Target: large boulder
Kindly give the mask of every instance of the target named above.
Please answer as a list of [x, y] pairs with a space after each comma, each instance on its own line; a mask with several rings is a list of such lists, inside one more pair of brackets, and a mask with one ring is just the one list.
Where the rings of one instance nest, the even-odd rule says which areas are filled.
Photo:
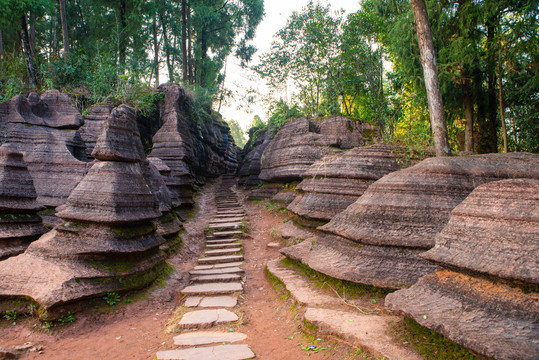
[[119, 105], [112, 98], [108, 98], [103, 104], [97, 104], [92, 106], [87, 110], [85, 115], [83, 116], [84, 122], [83, 126], [79, 130], [80, 134], [86, 145], [87, 156], [90, 157], [98, 137], [102, 131], [102, 127], [114, 107]]
[[312, 165], [302, 174], [303, 181], [295, 188], [299, 191], [297, 196], [287, 209], [296, 214], [307, 218], [325, 221], [329, 221], [333, 217], [344, 210], [361, 196], [370, 184], [387, 174], [401, 168], [399, 161], [402, 156], [402, 149], [389, 145], [377, 144], [358, 148], [326, 156]]
[[539, 180], [518, 179], [493, 182], [479, 186], [458, 206], [452, 211], [450, 221], [436, 238], [436, 246], [421, 256], [450, 269], [427, 275], [410, 288], [400, 290], [387, 296], [386, 303], [392, 309], [403, 311], [421, 324], [443, 334], [454, 341], [482, 354], [498, 359], [538, 359], [539, 352], [539, 267]]
[[[347, 276], [346, 266], [342, 272], [341, 279], [391, 288], [399, 288], [412, 285], [415, 281], [438, 268], [429, 261], [417, 256], [420, 249], [431, 249], [435, 244], [435, 237], [449, 221], [451, 211], [459, 204], [479, 185], [498, 180], [510, 178], [528, 178], [539, 179], [539, 156], [526, 153], [508, 153], [457, 157], [429, 158], [412, 167], [391, 173], [370, 185], [359, 199], [319, 229], [332, 235], [324, 241], [315, 240], [317, 245], [310, 252], [304, 252], [301, 245], [283, 249], [285, 255], [309, 264], [316, 270], [323, 265], [315, 260], [321, 256], [316, 253], [326, 254], [327, 258], [326, 263], [339, 263], [342, 256], [347, 256], [348, 252], [337, 251], [332, 243], [345, 238], [355, 243], [360, 254], [367, 245], [382, 248], [396, 256], [387, 256], [384, 262], [368, 262], [373, 268], [367, 277], [363, 271]], [[399, 269], [399, 278], [387, 277], [386, 269]], [[401, 257], [400, 254], [406, 254], [408, 258]], [[375, 280], [371, 274], [378, 274]], [[330, 235], [320, 235], [320, 239]], [[412, 262], [408, 257], [414, 257]], [[328, 257], [335, 257], [334, 261]]]
[[[64, 205], [58, 208], [57, 215], [65, 221], [32, 243], [23, 254], [0, 262], [0, 277], [5, 280], [0, 284], [0, 297], [30, 297], [46, 310], [81, 299], [106, 293], [142, 287], [153, 281], [164, 265], [164, 256], [158, 247], [164, 243], [151, 221], [161, 216], [158, 202], [144, 176], [145, 171], [136, 155], [140, 146], [133, 141], [125, 141], [125, 133], [135, 133], [136, 127], [133, 111], [124, 105], [113, 110], [97, 142], [93, 153], [96, 161], [83, 179], [72, 192]], [[130, 161], [126, 162], [126, 154], [131, 154]]]
[[13, 145], [5, 144], [0, 147], [0, 260], [21, 253], [29, 246], [30, 242], [35, 240], [41, 235], [46, 232], [41, 219], [36, 212], [43, 207], [36, 201], [37, 194], [36, 194], [32, 179], [23, 158], [23, 154], [17, 151]]
[[282, 127], [265, 149], [261, 159], [262, 166], [259, 178], [264, 181], [283, 182], [301, 180], [301, 176], [315, 161], [320, 159], [325, 155], [333, 153], [334, 149], [347, 149], [365, 144], [367, 140], [364, 136], [365, 124], [360, 124], [352, 120], [341, 117], [331, 117], [317, 121], [311, 121], [305, 118], [301, 118], [289, 121]]
[[250, 138], [244, 149], [242, 162], [238, 173], [239, 179], [238, 183], [241, 185], [250, 186], [255, 186], [259, 185], [261, 181], [259, 177], [261, 169], [261, 161], [262, 155], [275, 133], [274, 128], [264, 128], [254, 133], [252, 138]]
[[16, 145], [18, 150], [24, 153], [24, 159], [32, 176], [37, 194], [37, 199], [40, 204], [51, 207], [55, 207], [64, 203], [71, 192], [84, 176], [88, 168], [88, 160], [85, 145], [77, 129], [82, 125], [82, 118], [78, 111], [71, 105], [68, 97], [55, 90], [49, 90], [40, 97], [37, 93], [32, 93], [27, 97], [20, 95], [0, 104], [0, 130], [5, 136], [4, 141]]

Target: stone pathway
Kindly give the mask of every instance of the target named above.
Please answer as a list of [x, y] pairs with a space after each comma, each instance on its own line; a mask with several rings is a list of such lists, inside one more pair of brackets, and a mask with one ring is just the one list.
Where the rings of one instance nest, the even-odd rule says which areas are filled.
[[201, 330], [213, 328], [217, 325], [233, 323], [239, 320], [238, 315], [228, 309], [237, 306], [237, 296], [243, 289], [242, 277], [244, 277], [242, 248], [242, 244], [239, 238], [242, 234], [244, 210], [236, 194], [231, 188], [235, 181], [232, 176], [224, 176], [215, 199], [217, 211], [208, 227], [213, 233], [206, 236], [206, 250], [196, 266], [190, 271], [190, 284], [181, 291], [183, 295], [188, 295], [183, 306], [193, 310], [184, 314], [177, 326], [182, 332], [174, 338], [174, 342], [178, 349], [161, 351], [156, 354], [157, 360], [238, 360], [253, 359], [255, 355], [247, 344], [231, 344], [243, 341], [248, 337], [242, 333]]

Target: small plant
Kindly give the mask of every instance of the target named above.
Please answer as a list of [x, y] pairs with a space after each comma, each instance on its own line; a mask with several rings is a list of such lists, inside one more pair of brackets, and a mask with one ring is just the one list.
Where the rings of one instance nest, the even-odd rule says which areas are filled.
[[58, 320], [59, 323], [63, 325], [67, 324], [68, 323], [73, 323], [75, 320], [75, 316], [70, 312], [68, 312], [67, 315], [59, 317]]
[[5, 316], [4, 314], [4, 318], [8, 320], [9, 321], [13, 321], [17, 319], [18, 315], [17, 311], [7, 310]]
[[44, 321], [41, 326], [42, 326], [43, 329], [47, 330], [51, 329], [54, 325], [53, 322], [49, 321]]
[[115, 306], [121, 299], [119, 294], [115, 292], [109, 292], [111, 293], [107, 293], [103, 298], [107, 304], [111, 306]]

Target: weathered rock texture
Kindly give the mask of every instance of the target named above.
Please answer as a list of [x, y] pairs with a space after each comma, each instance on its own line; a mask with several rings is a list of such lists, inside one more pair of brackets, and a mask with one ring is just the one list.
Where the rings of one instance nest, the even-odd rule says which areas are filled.
[[[310, 121], [304, 117], [290, 121], [283, 126], [265, 149], [262, 158], [262, 166], [259, 178], [265, 181], [281, 181], [300, 180], [302, 175], [315, 161], [320, 159], [325, 155], [332, 153], [334, 149], [347, 149], [365, 144], [372, 135], [374, 128], [367, 124], [360, 124], [352, 120], [341, 117], [332, 117], [316, 121]], [[370, 135], [365, 137], [365, 132]]]
[[0, 260], [21, 253], [26, 249], [30, 242], [35, 240], [46, 231], [43, 226], [41, 218], [36, 213], [42, 206], [36, 202], [36, 194], [32, 179], [23, 158], [23, 154], [17, 151], [13, 145], [6, 144], [0, 147]]
[[332, 155], [328, 155], [314, 163], [302, 174], [303, 180], [296, 188], [299, 192], [297, 196], [287, 209], [298, 215], [308, 218], [327, 221], [344, 210], [361, 196], [370, 184], [388, 173], [399, 170], [401, 166], [398, 161], [402, 156], [402, 148], [381, 144], [377, 144], [363, 147], [359, 147]]
[[276, 183], [272, 183], [270, 184], [266, 184], [258, 188], [253, 189], [248, 193], [247, 198], [249, 200], [262, 200], [271, 199], [279, 192], [283, 189], [283, 185]]
[[[230, 172], [235, 172], [237, 165], [237, 148], [234, 143], [227, 124], [216, 114], [209, 109], [194, 109], [191, 98], [182, 87], [174, 84], [161, 86], [160, 90], [166, 94], [163, 102], [162, 115], [163, 126], [159, 129], [153, 138], [153, 146], [150, 156], [159, 158], [164, 161], [171, 171], [171, 177], [176, 181], [172, 188], [180, 197], [180, 202], [187, 205], [192, 204], [192, 191], [195, 181], [202, 181], [207, 177], [216, 177], [223, 173]], [[206, 114], [204, 119], [197, 118], [202, 113]]]
[[83, 116], [84, 123], [79, 130], [80, 134], [86, 145], [86, 152], [88, 157], [91, 158], [91, 154], [92, 152], [98, 137], [102, 131], [102, 127], [114, 107], [118, 105], [112, 98], [108, 98], [103, 104], [94, 105], [88, 109], [87, 115]]
[[46, 309], [87, 297], [144, 286], [153, 280], [163, 265], [164, 256], [158, 247], [164, 243], [164, 239], [157, 234], [151, 221], [161, 215], [158, 202], [144, 177], [144, 170], [138, 157], [140, 144], [124, 140], [127, 133], [136, 135], [134, 112], [125, 105], [113, 110], [94, 148], [93, 155], [97, 161], [67, 199], [66, 204], [58, 208], [57, 215], [66, 221], [31, 244], [24, 254], [0, 262], [0, 277], [5, 280], [0, 284], [0, 295], [11, 297], [23, 296], [32, 298]]
[[3, 137], [2, 141], [15, 144], [20, 152], [24, 152], [24, 159], [28, 165], [38, 197], [38, 202], [44, 205], [53, 207], [63, 204], [73, 189], [81, 180], [87, 170], [87, 157], [85, 145], [77, 129], [82, 125], [82, 118], [76, 109], [70, 105], [69, 97], [54, 90], [49, 90], [40, 97], [35, 93], [31, 93], [27, 98], [20, 95], [0, 104], [0, 132]]
[[[436, 269], [430, 262], [417, 256], [420, 250], [432, 248], [435, 243], [435, 237], [449, 221], [450, 211], [466, 198], [477, 185], [506, 178], [532, 178], [539, 179], [539, 156], [525, 153], [496, 154], [446, 158], [430, 158], [412, 167], [388, 174], [372, 184], [358, 200], [319, 229], [336, 235], [323, 240], [326, 235], [320, 235], [311, 251], [305, 252], [306, 244], [281, 250], [284, 254], [305, 263], [317, 270], [339, 274], [339, 269], [328, 269], [327, 263], [341, 264], [343, 256], [353, 263], [348, 268], [360, 259], [378, 255], [361, 256], [365, 252], [384, 253], [384, 260], [375, 261], [363, 260], [372, 268], [369, 272], [362, 270], [351, 275], [353, 271], [343, 271], [338, 278], [390, 288], [397, 288], [411, 285], [420, 278]], [[350, 240], [345, 247], [333, 243], [342, 241], [343, 237]], [[348, 249], [353, 243], [357, 244], [355, 249]], [[388, 273], [393, 269], [399, 269], [392, 274]], [[325, 257], [325, 263], [318, 260]]]
[[498, 359], [537, 359], [539, 355], [539, 296], [537, 291], [539, 287], [539, 180], [520, 179], [493, 182], [478, 187], [458, 206], [453, 210], [450, 221], [436, 239], [436, 246], [421, 256], [450, 268], [426, 276], [410, 288], [388, 295], [386, 302], [390, 308], [403, 311], [421, 324], [441, 333], [454, 341], [485, 355]]
[[238, 172], [239, 179], [238, 183], [241, 185], [250, 186], [257, 186], [261, 181], [259, 177], [261, 169], [261, 161], [262, 155], [275, 133], [274, 129], [265, 128], [253, 134], [245, 146], [242, 152], [243, 161]]

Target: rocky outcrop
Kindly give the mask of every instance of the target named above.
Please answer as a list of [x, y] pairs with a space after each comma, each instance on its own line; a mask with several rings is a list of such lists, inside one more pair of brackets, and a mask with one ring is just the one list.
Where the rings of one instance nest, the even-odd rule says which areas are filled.
[[289, 121], [282, 127], [264, 151], [262, 158], [262, 166], [259, 178], [265, 181], [282, 182], [300, 180], [302, 175], [315, 161], [320, 159], [325, 155], [333, 153], [333, 149], [347, 149], [365, 144], [368, 140], [363, 136], [367, 126], [372, 131], [370, 125], [360, 124], [352, 120], [341, 117], [331, 117], [317, 121], [311, 121], [305, 118], [301, 118]]
[[54, 90], [49, 90], [40, 97], [37, 93], [32, 93], [27, 97], [20, 95], [0, 104], [0, 131], [5, 137], [4, 141], [16, 145], [18, 150], [24, 153], [24, 158], [33, 179], [39, 203], [51, 207], [55, 207], [64, 203], [71, 192], [86, 173], [88, 160], [85, 145], [77, 129], [82, 125], [82, 118], [76, 109], [70, 105], [69, 97]]
[[207, 177], [215, 177], [227, 172], [235, 172], [237, 165], [237, 149], [234, 143], [227, 124], [221, 120], [218, 114], [208, 109], [199, 109], [195, 111], [193, 107], [193, 101], [183, 88], [175, 84], [168, 84], [159, 88], [165, 95], [161, 111], [163, 125], [153, 137], [153, 146], [150, 156], [161, 159], [170, 169], [174, 184], [170, 185], [179, 198], [182, 205], [189, 205], [193, 204], [192, 193], [195, 182], [201, 182]]
[[[342, 253], [322, 244], [331, 244], [344, 238], [353, 241], [361, 251], [366, 245], [380, 247], [380, 251], [389, 251], [398, 256], [387, 256], [384, 262], [372, 262], [368, 265], [373, 267], [371, 274], [380, 274], [376, 281], [370, 276], [363, 276], [364, 272], [359, 272], [343, 279], [391, 288], [409, 286], [421, 277], [431, 272], [435, 269], [430, 262], [417, 256], [419, 249], [431, 249], [435, 243], [435, 237], [449, 221], [450, 212], [470, 194], [477, 185], [506, 178], [530, 178], [539, 179], [539, 156], [525, 153], [477, 155], [462, 157], [429, 158], [414, 166], [388, 174], [372, 184], [358, 200], [319, 229], [337, 236], [332, 236], [326, 241], [319, 241], [326, 236], [321, 234], [316, 242], [326, 248], [317, 250], [317, 246], [307, 253], [294, 254], [294, 249], [283, 249], [285, 255], [293, 257], [305, 263], [310, 263], [315, 270], [322, 265], [311, 259], [318, 258], [317, 251], [328, 256], [334, 256], [338, 263]], [[400, 279], [388, 278], [385, 269], [400, 269]], [[399, 254], [404, 254], [415, 259], [402, 260]], [[327, 263], [333, 262], [328, 258]]]
[[84, 123], [79, 130], [82, 138], [86, 145], [86, 151], [88, 158], [91, 158], [91, 154], [92, 152], [98, 137], [101, 134], [103, 125], [114, 107], [119, 105], [112, 98], [108, 98], [103, 104], [97, 104], [92, 106], [87, 110], [87, 114], [83, 116]]
[[159, 235], [151, 221], [161, 216], [158, 202], [144, 176], [145, 171], [141, 164], [140, 144], [135, 141], [126, 141], [126, 134], [132, 134], [137, 139], [134, 111], [126, 106], [120, 106], [112, 111], [92, 153], [96, 161], [83, 179], [72, 192], [64, 205], [58, 208], [57, 216], [65, 220], [63, 224], [55, 228], [30, 245], [24, 254], [0, 262], [0, 277], [5, 280], [0, 284], [0, 297], [30, 297], [47, 310], [59, 305], [113, 291], [119, 291], [141, 287], [152, 281], [163, 266], [164, 256], [158, 247], [164, 243], [164, 239]]
[[36, 201], [37, 194], [36, 194], [32, 179], [23, 158], [23, 154], [17, 151], [13, 145], [6, 144], [0, 147], [0, 259], [2, 259], [22, 253], [32, 241], [36, 240], [41, 235], [46, 232], [41, 219], [36, 212], [43, 207]]
[[243, 159], [238, 173], [239, 179], [238, 184], [246, 186], [258, 186], [261, 182], [259, 176], [261, 169], [261, 161], [262, 155], [275, 133], [275, 129], [264, 128], [254, 133], [247, 143], [242, 154]]
[[450, 221], [436, 238], [436, 246], [420, 256], [450, 268], [425, 276], [410, 288], [401, 290], [387, 296], [386, 303], [390, 308], [402, 311], [423, 325], [441, 333], [454, 341], [482, 354], [498, 359], [537, 359], [539, 355], [539, 294], [539, 241], [539, 180], [520, 179], [493, 182], [479, 186], [458, 206], [452, 211]]
[[247, 193], [247, 200], [264, 200], [271, 199], [284, 188], [282, 184], [270, 183], [272, 184], [266, 184], [258, 188], [253, 189]]
[[287, 209], [296, 214], [311, 219], [327, 221], [344, 210], [361, 196], [370, 184], [387, 174], [400, 169], [399, 160], [402, 156], [402, 148], [381, 144], [376, 144], [363, 147], [359, 147], [332, 155], [328, 155], [314, 163], [302, 174], [303, 180], [296, 188], [299, 192], [297, 196]]

